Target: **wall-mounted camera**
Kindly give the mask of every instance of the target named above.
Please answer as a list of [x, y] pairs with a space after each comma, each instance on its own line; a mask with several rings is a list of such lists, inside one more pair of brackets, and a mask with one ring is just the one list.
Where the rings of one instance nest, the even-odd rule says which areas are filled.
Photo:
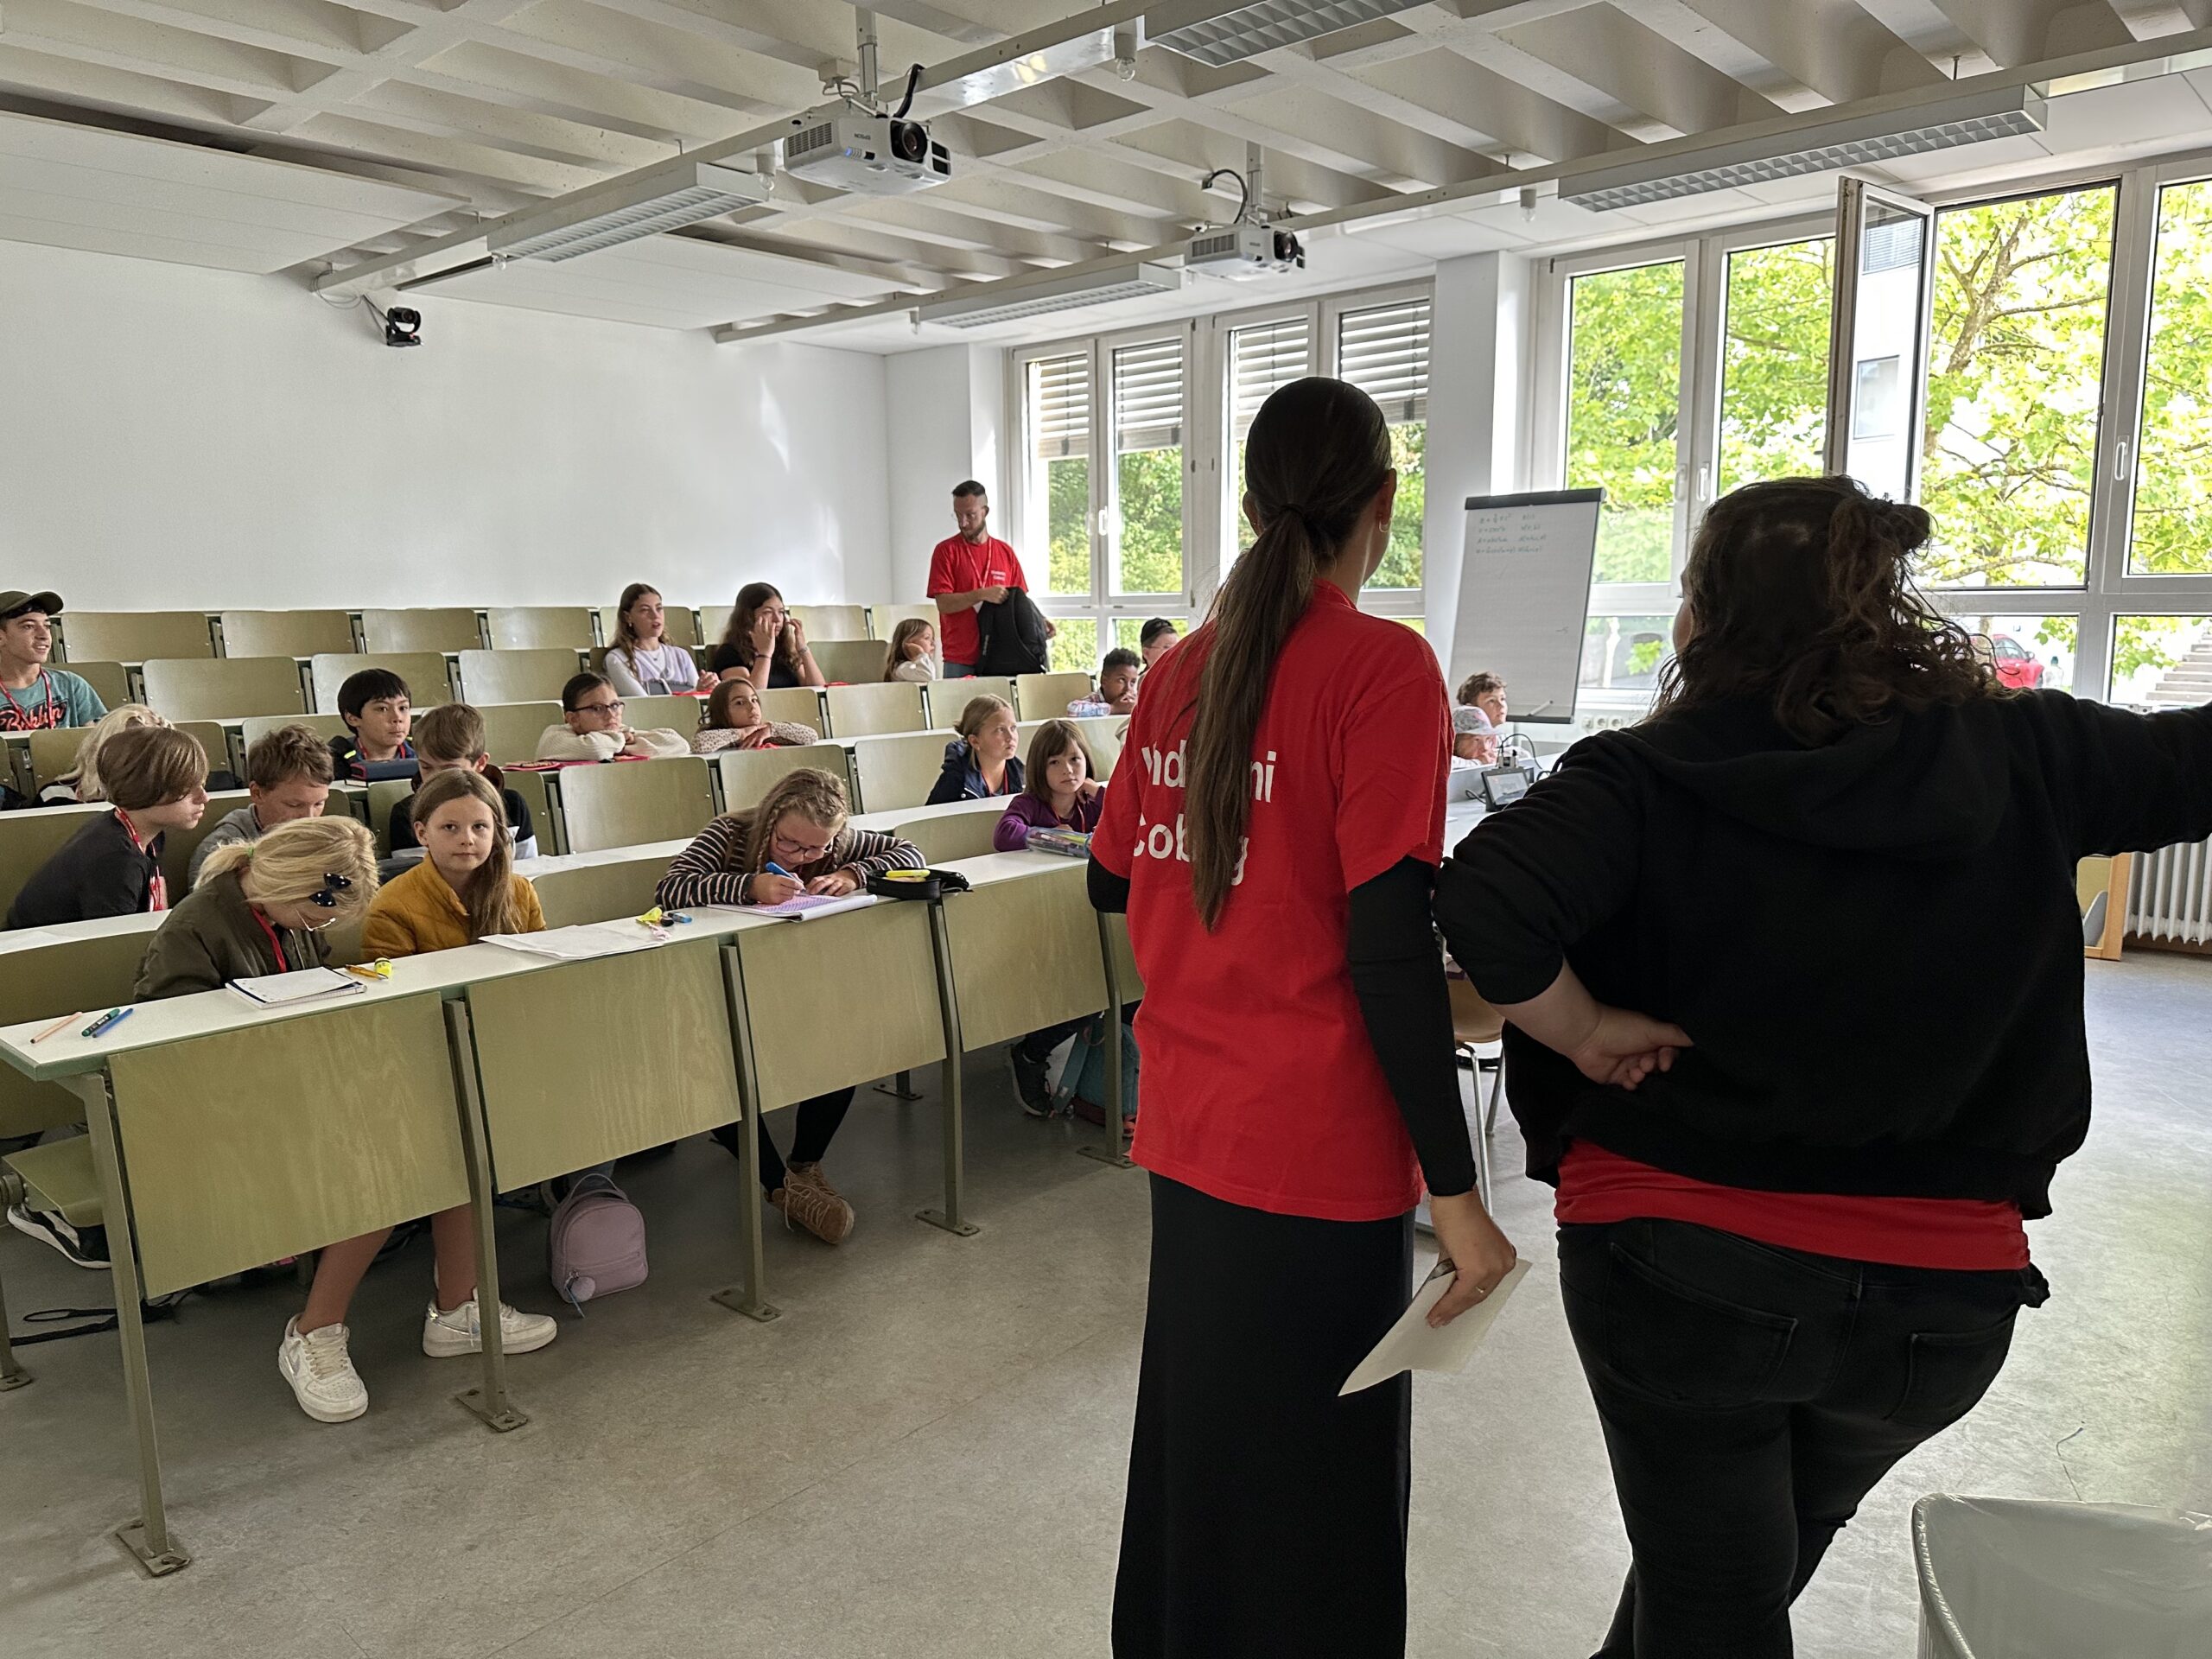
[[394, 306], [383, 313], [385, 345], [395, 348], [420, 346], [422, 318], [419, 312], [410, 308]]

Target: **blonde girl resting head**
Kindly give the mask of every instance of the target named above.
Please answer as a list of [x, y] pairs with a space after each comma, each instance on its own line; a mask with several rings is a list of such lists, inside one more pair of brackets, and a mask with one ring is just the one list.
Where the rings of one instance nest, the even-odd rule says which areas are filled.
[[38, 798], [42, 804], [98, 802], [106, 798], [99, 776], [99, 761], [100, 752], [115, 735], [126, 729], [142, 726], [167, 728], [171, 723], [149, 706], [137, 703], [118, 704], [86, 732], [77, 749], [73, 768], [41, 789]]

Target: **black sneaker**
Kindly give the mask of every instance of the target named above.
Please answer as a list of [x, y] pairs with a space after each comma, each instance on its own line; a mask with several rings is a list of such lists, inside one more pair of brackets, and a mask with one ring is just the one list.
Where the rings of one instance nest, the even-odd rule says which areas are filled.
[[1009, 1060], [1017, 1092], [1026, 1113], [1033, 1117], [1047, 1117], [1052, 1115], [1052, 1107], [1047, 1079], [1049, 1068], [1047, 1061], [1029, 1057], [1017, 1042], [1009, 1051]]
[[8, 1223], [22, 1234], [47, 1244], [74, 1266], [103, 1271], [110, 1268], [104, 1226], [93, 1225], [79, 1231], [58, 1212], [33, 1211], [20, 1204], [10, 1206], [5, 1213]]

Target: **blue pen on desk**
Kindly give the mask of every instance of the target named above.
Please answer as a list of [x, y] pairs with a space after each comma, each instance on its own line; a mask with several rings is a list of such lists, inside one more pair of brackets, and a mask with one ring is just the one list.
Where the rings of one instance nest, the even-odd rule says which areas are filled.
[[84, 1039], [94, 1039], [105, 1033], [129, 1016], [135, 1010], [126, 1007], [111, 1010], [84, 1029], [80, 1034]]
[[797, 879], [792, 873], [785, 868], [772, 859], [765, 864], [763, 873], [771, 874], [789, 879]]

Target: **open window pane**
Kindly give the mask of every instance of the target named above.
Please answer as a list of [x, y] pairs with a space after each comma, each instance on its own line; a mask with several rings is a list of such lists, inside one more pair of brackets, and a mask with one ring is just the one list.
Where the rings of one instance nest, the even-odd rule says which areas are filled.
[[1308, 319], [1301, 315], [1240, 328], [1231, 333], [1229, 358], [1230, 387], [1230, 466], [1224, 492], [1226, 518], [1233, 534], [1224, 537], [1223, 545], [1231, 550], [1222, 572], [1253, 543], [1254, 533], [1243, 512], [1245, 442], [1252, 420], [1274, 391], [1312, 372], [1312, 328]]
[[1978, 652], [1993, 667], [1999, 680], [2006, 686], [2020, 690], [2072, 690], [2079, 623], [2078, 616], [2038, 616], [1959, 612], [1953, 618], [1974, 637]]
[[1649, 700], [1656, 690], [1660, 671], [1672, 653], [1673, 615], [1588, 617], [1578, 683], [1582, 690]]
[[1116, 349], [1111, 358], [1115, 465], [1109, 569], [1110, 591], [1127, 594], [1183, 593], [1184, 342], [1178, 337]]
[[2094, 472], [2116, 192], [2105, 187], [1953, 209], [1938, 216], [1927, 420], [1923, 433], [1921, 498], [1936, 519], [1936, 543], [1923, 554], [1923, 579], [1959, 587], [2082, 584]]
[[1818, 474], [1823, 468], [1834, 248], [1833, 237], [1732, 251], [1726, 264], [1719, 427], [1718, 489], [1720, 494], [1757, 480]]
[[1422, 298], [1343, 313], [1338, 322], [1338, 377], [1358, 387], [1376, 401], [1389, 425], [1397, 486], [1388, 551], [1368, 586], [1372, 588], [1418, 589], [1422, 586], [1426, 421], [1429, 369], [1431, 301]]
[[1578, 276], [1570, 284], [1566, 487], [1600, 487], [1606, 491], [1597, 543], [1595, 582], [1665, 582], [1671, 579], [1680, 407], [1684, 264], [1678, 260]]
[[1088, 352], [1029, 361], [1025, 372], [1026, 421], [1029, 441], [1025, 496], [1027, 522], [1022, 526], [1021, 545], [1031, 550], [1046, 546], [1045, 592], [1055, 594], [1088, 596], [1091, 592], [1090, 423], [1091, 375]]
[[2125, 615], [2115, 618], [2112, 661], [2111, 701], [2163, 708], [2196, 707], [2212, 701], [2212, 617]]
[[2212, 181], [2169, 187], [2161, 191], [2129, 563], [2132, 574], [2212, 574]]

